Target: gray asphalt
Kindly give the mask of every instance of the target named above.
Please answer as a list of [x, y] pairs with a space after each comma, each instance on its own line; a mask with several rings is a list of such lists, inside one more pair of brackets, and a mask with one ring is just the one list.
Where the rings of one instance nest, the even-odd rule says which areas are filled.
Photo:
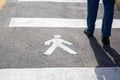
[[[86, 4], [74, 3], [42, 3], [36, 2], [38, 3], [28, 2], [22, 2], [18, 3], [17, 1], [13, 0], [9, 0], [2, 11], [0, 11], [0, 69], [9, 68], [34, 68], [55, 67], [111, 67], [115, 66], [114, 67], [118, 66], [118, 63], [120, 63], [120, 35], [120, 28], [116, 29], [112, 29], [112, 35], [110, 39], [111, 41], [111, 47], [109, 47], [103, 48], [101, 41], [101, 30], [96, 28], [95, 33], [95, 38], [91, 38], [89, 39], [85, 36], [83, 32], [83, 28], [79, 29], [75, 28], [74, 29], [68, 28], [8, 28], [11, 17], [21, 17], [52, 18], [57, 18], [78, 19], [86, 19], [87, 13], [87, 11]], [[79, 54], [73, 55], [69, 53], [60, 48], [57, 48], [53, 54], [49, 56], [47, 56], [43, 54], [50, 46], [48, 46], [44, 45], [44, 42], [53, 38], [54, 36], [55, 35], [61, 35], [63, 39], [73, 43], [73, 45], [69, 47], [77, 52]], [[120, 11], [118, 11], [115, 6], [115, 14], [114, 18], [116, 19], [120, 19]], [[103, 6], [101, 5], [100, 5], [98, 18], [101, 19], [102, 17], [103, 10]]]

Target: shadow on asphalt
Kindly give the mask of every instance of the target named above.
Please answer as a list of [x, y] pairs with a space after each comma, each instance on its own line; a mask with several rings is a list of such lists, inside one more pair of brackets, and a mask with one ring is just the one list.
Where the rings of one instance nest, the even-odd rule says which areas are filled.
[[118, 64], [116, 65], [120, 67], [120, 56], [118, 52], [114, 49], [109, 46], [105, 47], [106, 46], [103, 47], [107, 53], [111, 56], [112, 56], [112, 57], [114, 60], [115, 64]]
[[[101, 47], [101, 46], [98, 42], [96, 38], [88, 38], [90, 43], [91, 47], [92, 48], [95, 55], [96, 59], [98, 63], [98, 65], [96, 69], [95, 70], [97, 78], [97, 80], [111, 80], [110, 77], [111, 76], [113, 75], [107, 75], [110, 74], [114, 74], [112, 73], [111, 72], [108, 68], [109, 67], [116, 67], [116, 69], [119, 65], [120, 67], [120, 57], [119, 53], [109, 46], [105, 46]], [[103, 72], [100, 70], [98, 69], [102, 67], [106, 67], [106, 69], [102, 71], [105, 71]]]
[[98, 66], [96, 67], [115, 67], [120, 66], [120, 57], [119, 53], [109, 46], [105, 46], [101, 47], [101, 46], [98, 42], [96, 38], [89, 38], [89, 40], [91, 47], [92, 48], [95, 55], [96, 59], [98, 63]]

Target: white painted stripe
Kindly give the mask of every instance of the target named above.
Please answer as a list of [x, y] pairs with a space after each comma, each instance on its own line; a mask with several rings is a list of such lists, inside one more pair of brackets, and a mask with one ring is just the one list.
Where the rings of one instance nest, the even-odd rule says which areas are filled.
[[[12, 18], [10, 22], [9, 27], [56, 27], [60, 28], [64, 27], [65, 28], [83, 28], [87, 27], [86, 20], [84, 19], [69, 19], [55, 18]], [[120, 19], [114, 19], [113, 26], [113, 28], [120, 28]], [[100, 19], [96, 21], [96, 28], [101, 28], [102, 22], [102, 20]]]
[[[17, 1], [22, 1], [35, 2], [70, 2], [75, 3], [73, 2], [83, 3], [87, 3], [87, 0], [19, 0]], [[100, 3], [102, 3], [102, 0], [100, 0]]]
[[46, 68], [30, 69], [4, 69], [0, 70], [0, 79], [3, 80], [119, 80], [120, 78], [120, 68], [114, 68], [110, 67], [112, 68]]

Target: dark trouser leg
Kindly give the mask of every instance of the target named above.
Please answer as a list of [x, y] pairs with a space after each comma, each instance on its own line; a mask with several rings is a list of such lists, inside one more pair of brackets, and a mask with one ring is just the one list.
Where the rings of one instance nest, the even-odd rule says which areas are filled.
[[114, 8], [115, 0], [103, 0], [104, 8], [104, 15], [102, 25], [102, 37], [109, 37], [111, 34], [111, 30], [113, 19], [114, 12]]
[[94, 32], [96, 19], [98, 10], [99, 2], [99, 0], [87, 0], [88, 2], [87, 9], [88, 7], [87, 12], [88, 10], [87, 17], [87, 27], [88, 25], [87, 31], [89, 34], [93, 34]]

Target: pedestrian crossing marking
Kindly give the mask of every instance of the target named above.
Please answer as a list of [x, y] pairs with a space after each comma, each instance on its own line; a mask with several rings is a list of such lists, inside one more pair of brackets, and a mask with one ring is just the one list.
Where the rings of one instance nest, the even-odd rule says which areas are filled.
[[[51, 55], [56, 48], [59, 47], [72, 54], [76, 54], [78, 53], [68, 47], [64, 45], [65, 44], [70, 45], [71, 45], [73, 44], [69, 42], [62, 39], [60, 38], [63, 36], [59, 35], [55, 35], [54, 38], [45, 42], [45, 45], [51, 45], [49, 44], [53, 43], [51, 47], [43, 54], [47, 55]], [[64, 43], [64, 44], [63, 44], [63, 43]]]
[[[31, 2], [65, 2], [78, 3], [87, 3], [87, 0], [17, 0], [20, 2], [24, 1]], [[100, 0], [100, 3], [102, 3], [102, 0]]]
[[0, 11], [2, 9], [6, 2], [6, 0], [0, 0]]
[[[57, 18], [12, 18], [9, 24], [9, 27], [46, 27], [50, 28], [48, 27], [53, 28], [57, 27], [60, 28], [86, 28], [87, 26], [86, 19], [71, 19]], [[114, 19], [113, 24], [113, 28], [120, 28], [120, 25], [119, 27], [120, 23], [120, 20], [118, 19]], [[96, 22], [96, 28], [101, 28], [102, 24], [102, 20], [100, 19], [99, 18]]]
[[1, 69], [0, 72], [0, 79], [3, 80], [119, 80], [120, 78], [120, 68], [114, 67], [109, 67], [107, 68], [39, 68], [23, 69]]

